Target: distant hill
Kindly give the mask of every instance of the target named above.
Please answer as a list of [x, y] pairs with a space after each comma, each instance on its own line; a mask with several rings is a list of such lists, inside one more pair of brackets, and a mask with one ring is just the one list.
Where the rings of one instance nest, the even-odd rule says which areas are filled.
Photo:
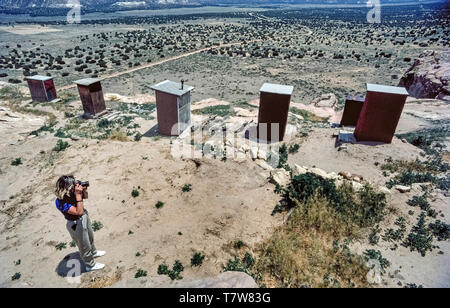
[[[108, 10], [112, 8], [151, 8], [160, 7], [214, 5], [266, 5], [289, 4], [364, 4], [368, 1], [364, 0], [121, 0], [79, 0], [84, 10], [97, 10], [101, 8]], [[67, 8], [68, 0], [0, 0], [0, 8], [7, 9], [42, 8]], [[425, 2], [426, 0], [421, 1], [401, 0], [382, 0], [383, 3]]]

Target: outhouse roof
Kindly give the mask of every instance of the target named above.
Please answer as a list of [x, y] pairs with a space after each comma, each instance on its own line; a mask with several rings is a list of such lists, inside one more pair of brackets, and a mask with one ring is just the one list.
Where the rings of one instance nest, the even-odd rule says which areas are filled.
[[181, 87], [181, 83], [177, 83], [169, 80], [165, 80], [165, 81], [159, 83], [152, 86], [150, 88], [156, 91], [159, 91], [167, 93], [178, 96], [182, 96], [187, 93], [194, 89], [194, 87], [184, 84], [184, 86], [182, 90]]
[[268, 83], [264, 83], [260, 90], [260, 92], [272, 93], [276, 94], [287, 95], [291, 95], [293, 91], [294, 87], [293, 86], [274, 84]]
[[367, 91], [376, 92], [387, 93], [391, 94], [404, 95], [408, 95], [408, 94], [407, 90], [403, 87], [398, 87], [382, 85], [372, 84], [367, 83]]
[[53, 79], [53, 77], [39, 75], [36, 75], [28, 77], [25, 79], [32, 80], [45, 81]]
[[83, 79], [75, 81], [74, 82], [75, 84], [85, 86], [89, 86], [93, 84], [101, 81], [101, 79], [95, 78], [85, 78], [87, 79]]

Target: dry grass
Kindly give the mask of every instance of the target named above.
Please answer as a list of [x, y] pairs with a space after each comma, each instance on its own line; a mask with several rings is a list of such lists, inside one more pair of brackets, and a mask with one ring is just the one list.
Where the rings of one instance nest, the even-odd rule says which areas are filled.
[[331, 206], [328, 200], [315, 195], [302, 206], [295, 207], [287, 223], [275, 231], [272, 237], [258, 247], [259, 258], [255, 269], [262, 277], [262, 282], [269, 287], [300, 287], [304, 286], [315, 287], [368, 287], [366, 277], [368, 270], [365, 265], [364, 258], [350, 252], [346, 244], [338, 244], [346, 237], [358, 236], [361, 230], [356, 223], [346, 219]]
[[122, 276], [122, 272], [118, 269], [111, 277], [109, 276], [96, 276], [91, 278], [87, 285], [88, 288], [104, 288], [109, 287], [114, 284], [120, 280]]
[[109, 134], [108, 139], [117, 141], [121, 141], [124, 142], [129, 141], [128, 137], [126, 133], [120, 130], [114, 130]]

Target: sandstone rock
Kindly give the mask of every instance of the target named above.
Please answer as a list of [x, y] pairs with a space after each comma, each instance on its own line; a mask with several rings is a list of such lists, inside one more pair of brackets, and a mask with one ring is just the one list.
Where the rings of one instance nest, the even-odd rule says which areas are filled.
[[245, 273], [232, 271], [227, 271], [215, 277], [211, 277], [193, 280], [171, 281], [168, 276], [164, 276], [144, 277], [135, 279], [121, 280], [110, 287], [112, 288], [258, 288], [258, 286], [252, 277]]
[[390, 194], [391, 192], [387, 187], [383, 186], [382, 185], [379, 189], [379, 191], [385, 194]]
[[269, 165], [266, 161], [261, 159], [258, 159], [254, 162], [256, 162], [256, 164], [265, 170], [269, 170], [269, 171], [273, 170], [272, 166]]
[[363, 187], [363, 185], [362, 184], [358, 182], [353, 181], [351, 182], [352, 184], [353, 189], [357, 191], [362, 189]]
[[356, 175], [355, 174], [352, 178], [353, 181], [361, 183], [359, 182], [362, 182], [362, 177]]
[[405, 193], [411, 191], [411, 187], [407, 186], [399, 185], [397, 185], [393, 187], [395, 188], [395, 189], [402, 193]]
[[270, 179], [272, 183], [277, 184], [281, 186], [285, 186], [289, 184], [290, 180], [290, 176], [289, 172], [284, 169], [280, 168], [273, 170], [270, 173]]
[[257, 158], [260, 159], [267, 160], [267, 152], [261, 149], [259, 149], [257, 154]]
[[216, 277], [210, 278], [206, 278], [197, 280], [189, 281], [177, 281], [171, 284], [170, 287], [179, 288], [258, 288], [258, 286], [252, 277], [245, 273], [241, 272], [229, 271], [222, 273]]
[[337, 107], [338, 103], [338, 101], [336, 97], [333, 93], [322, 94], [319, 98], [314, 99], [311, 103], [312, 104], [316, 107], [326, 107], [335, 109]]
[[256, 160], [258, 157], [258, 148], [256, 147], [251, 147], [250, 150], [250, 156], [252, 160]]
[[339, 175], [340, 175], [344, 178], [350, 180], [352, 178], [352, 174], [349, 172], [345, 171], [341, 171], [340, 173], [339, 171]]
[[334, 172], [330, 172], [332, 173], [328, 173], [327, 176], [328, 179], [336, 180], [340, 178], [340, 176]]
[[328, 179], [328, 175], [324, 170], [317, 168], [312, 168], [309, 170], [312, 174], [313, 173], [321, 177], [326, 179], [327, 177]]
[[450, 77], [450, 50], [440, 51], [432, 51], [428, 50], [421, 54], [409, 70], [404, 75], [401, 79], [399, 85], [406, 88], [410, 96], [417, 98], [436, 98], [441, 99], [449, 94], [448, 89]]
[[370, 259], [367, 263], [367, 265], [370, 269], [366, 276], [367, 281], [371, 284], [376, 284], [378, 285], [382, 283], [382, 279], [381, 277], [382, 273], [382, 269], [380, 264], [378, 260], [372, 259]]
[[295, 176], [301, 175], [306, 173], [308, 172], [307, 169], [300, 166], [296, 164], [295, 164], [293, 169], [292, 170], [292, 175]]

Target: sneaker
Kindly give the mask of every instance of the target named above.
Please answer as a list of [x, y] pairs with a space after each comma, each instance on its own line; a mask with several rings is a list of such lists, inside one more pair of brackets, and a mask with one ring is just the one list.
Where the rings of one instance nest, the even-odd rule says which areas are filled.
[[99, 270], [104, 268], [105, 266], [106, 265], [96, 262], [98, 263], [95, 263], [93, 267], [86, 266], [86, 272], [89, 272]]
[[106, 253], [106, 251], [97, 251], [95, 255], [92, 257], [96, 258], [104, 256]]

